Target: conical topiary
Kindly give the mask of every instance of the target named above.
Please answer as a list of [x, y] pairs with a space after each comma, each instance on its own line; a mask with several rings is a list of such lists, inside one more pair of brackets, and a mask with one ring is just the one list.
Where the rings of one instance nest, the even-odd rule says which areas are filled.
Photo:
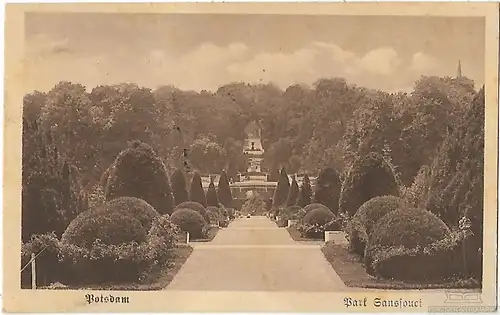
[[210, 207], [210, 206], [214, 207], [218, 207], [219, 203], [219, 202], [215, 186], [213, 182], [213, 180], [211, 177], [210, 183], [208, 188], [206, 197], [207, 201], [207, 206]]
[[276, 190], [274, 195], [273, 202], [273, 207], [279, 207], [284, 205], [288, 196], [289, 188], [290, 190], [290, 185], [288, 176], [284, 167], [281, 170]]
[[292, 181], [292, 182], [287, 198], [286, 202], [286, 206], [289, 207], [294, 205], [297, 203], [299, 192], [299, 188], [295, 176], [293, 176]]
[[189, 200], [189, 197], [188, 192], [186, 186], [186, 181], [185, 177], [183, 173], [180, 169], [176, 169], [172, 175], [171, 179], [172, 189], [174, 200], [174, 205], [176, 206], [184, 202]]
[[302, 185], [300, 189], [299, 195], [297, 199], [297, 205], [303, 208], [311, 203], [312, 193], [312, 189], [311, 187], [310, 180], [307, 174], [304, 177]]
[[217, 190], [217, 196], [219, 200], [219, 202], [223, 204], [224, 206], [228, 208], [232, 208], [233, 206], [233, 199], [230, 187], [227, 176], [225, 171], [222, 171], [219, 180]]
[[191, 201], [199, 203], [205, 207], [207, 206], [206, 198], [205, 193], [203, 189], [201, 178], [201, 177], [198, 172], [196, 172], [193, 177], [191, 183], [189, 196], [190, 200]]

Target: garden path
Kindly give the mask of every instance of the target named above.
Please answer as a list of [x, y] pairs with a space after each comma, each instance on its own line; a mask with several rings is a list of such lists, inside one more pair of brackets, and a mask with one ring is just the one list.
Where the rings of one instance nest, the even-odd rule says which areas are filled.
[[234, 220], [227, 228], [220, 230], [211, 243], [190, 243], [194, 248], [193, 252], [166, 289], [171, 290], [220, 291], [242, 291], [317, 292], [340, 291], [346, 288], [343, 282], [323, 256], [319, 244], [311, 245], [295, 242], [284, 228], [279, 228], [268, 218], [264, 216], [257, 216], [249, 218], [242, 218]]

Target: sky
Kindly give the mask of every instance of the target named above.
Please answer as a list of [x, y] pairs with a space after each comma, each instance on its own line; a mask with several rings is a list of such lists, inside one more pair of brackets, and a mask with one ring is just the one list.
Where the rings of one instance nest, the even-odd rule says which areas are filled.
[[484, 83], [484, 50], [485, 44], [484, 19], [469, 17], [437, 17], [277, 15], [194, 14], [80, 13], [27, 13], [25, 17], [25, 92], [47, 91], [60, 81], [70, 81], [83, 84], [90, 90], [99, 85], [133, 82], [153, 89], [163, 85], [172, 85], [185, 90], [203, 90], [214, 91], [221, 85], [233, 82], [262, 83], [271, 82], [284, 89], [293, 84], [301, 83], [311, 85], [319, 78], [342, 77], [352, 84], [391, 92], [411, 90], [413, 83], [422, 75], [456, 76], [457, 64], [461, 61], [463, 75], [473, 79], [478, 87]]

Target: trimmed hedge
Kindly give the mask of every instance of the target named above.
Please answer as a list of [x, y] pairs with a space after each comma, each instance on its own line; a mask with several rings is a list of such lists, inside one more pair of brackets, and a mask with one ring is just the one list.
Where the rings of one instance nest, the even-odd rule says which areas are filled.
[[393, 248], [400, 247], [408, 250], [419, 249], [441, 240], [450, 234], [450, 230], [443, 221], [429, 211], [415, 208], [404, 209], [403, 207], [387, 214], [376, 223], [369, 237], [369, 241], [366, 247], [364, 255], [366, 268], [368, 273], [373, 273], [372, 265], [374, 258], [378, 255], [380, 251], [388, 251], [388, 248]]
[[397, 184], [395, 176], [391, 168], [379, 153], [371, 153], [362, 157], [355, 161], [343, 183], [339, 203], [339, 211], [343, 213], [348, 213], [351, 217], [355, 214], [361, 205], [374, 197], [387, 195], [400, 196], [399, 188]]
[[146, 232], [139, 220], [130, 215], [123, 212], [116, 212], [108, 211], [104, 208], [99, 207], [95, 209], [86, 211], [77, 216], [69, 225], [63, 234], [61, 239], [63, 243], [75, 245], [84, 248], [90, 249], [93, 243], [97, 240], [107, 245], [116, 245], [133, 242], [141, 243], [146, 241]]
[[197, 202], [191, 201], [188, 201], [184, 202], [175, 207], [174, 211], [178, 210], [179, 209], [190, 209], [196, 211], [201, 214], [204, 219], [208, 222], [209, 219], [204, 206], [201, 204]]
[[200, 213], [194, 210], [186, 208], [182, 208], [174, 211], [171, 217], [171, 221], [179, 227], [183, 231], [189, 233], [192, 239], [203, 238], [204, 236], [205, 230], [207, 223], [203, 217]]
[[[32, 253], [38, 254], [41, 250], [46, 248], [37, 258], [37, 285], [47, 285], [54, 282], [59, 282], [70, 285], [93, 284], [109, 283], [111, 281], [115, 283], [135, 282], [144, 278], [156, 267], [162, 267], [173, 258], [172, 250], [176, 247], [175, 235], [179, 232], [166, 215], [154, 218], [151, 229], [149, 231], [146, 242], [139, 244], [134, 242], [115, 245], [106, 245], [99, 241], [95, 241], [90, 248], [85, 248], [59, 241], [54, 234], [35, 235], [28, 243], [22, 244], [21, 253], [21, 260], [23, 266], [28, 262]], [[29, 288], [31, 268], [27, 268], [21, 273], [22, 288]]]
[[387, 214], [378, 221], [369, 237], [369, 241], [370, 245], [389, 246], [403, 246], [410, 249], [419, 246], [424, 246], [441, 239], [450, 233], [449, 229], [443, 221], [429, 211], [415, 208], [405, 209], [401, 208]]
[[128, 196], [142, 199], [149, 203], [157, 211], [162, 214], [171, 214], [173, 209], [173, 198], [167, 174], [166, 168], [163, 162], [157, 155], [155, 151], [148, 145], [139, 141], [135, 141], [130, 143], [129, 147], [124, 150], [119, 154], [110, 170], [109, 176], [107, 181], [105, 194], [108, 201], [118, 197]]
[[120, 212], [122, 211], [132, 216], [138, 220], [142, 225], [147, 232], [151, 227], [153, 220], [160, 215], [152, 206], [145, 201], [141, 199], [133, 197], [120, 197], [109, 201], [101, 206], [102, 211], [113, 212]]
[[471, 235], [468, 233], [459, 231], [454, 232], [439, 240], [425, 246], [408, 249], [403, 246], [399, 246], [373, 249], [371, 265], [366, 268], [379, 277], [401, 280], [422, 282], [456, 278], [458, 277], [465, 278], [469, 277], [482, 269], [482, 256], [480, 252], [475, 251]]
[[380, 219], [390, 212], [398, 209], [403, 206], [403, 201], [401, 198], [393, 196], [378, 196], [380, 197], [375, 197], [366, 202], [361, 206], [353, 217], [349, 224], [348, 229], [351, 250], [360, 255], [363, 256], [365, 247], [368, 241], [368, 236], [371, 232], [373, 227], [378, 221]]
[[308, 213], [312, 210], [318, 208], [324, 207], [328, 208], [327, 207], [319, 203], [314, 203], [306, 205], [303, 209], [304, 209], [306, 213]]
[[334, 219], [335, 219], [335, 215], [325, 206], [321, 206], [323, 207], [318, 207], [314, 209], [313, 209], [306, 214], [303, 219], [304, 224], [313, 225], [323, 225], [329, 222]]

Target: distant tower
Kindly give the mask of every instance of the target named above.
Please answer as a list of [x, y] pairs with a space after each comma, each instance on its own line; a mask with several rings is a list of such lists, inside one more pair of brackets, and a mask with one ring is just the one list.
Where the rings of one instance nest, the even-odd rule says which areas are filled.
[[462, 78], [462, 74], [461, 63], [459, 59], [458, 63], [457, 72], [457, 78]]

